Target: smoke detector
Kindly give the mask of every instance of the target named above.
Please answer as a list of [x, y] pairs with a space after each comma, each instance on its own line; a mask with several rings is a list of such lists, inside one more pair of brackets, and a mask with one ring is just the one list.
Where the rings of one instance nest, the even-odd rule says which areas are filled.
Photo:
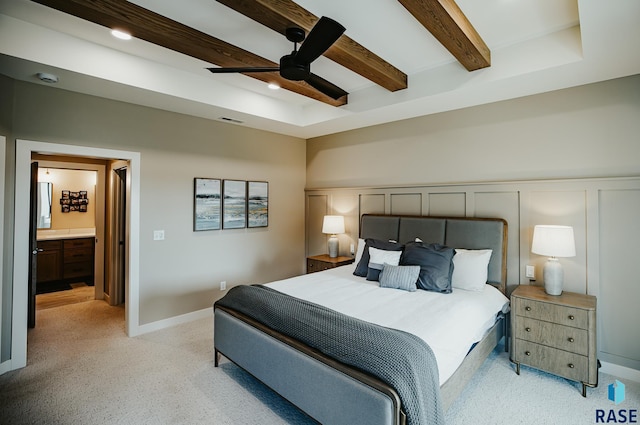
[[59, 80], [58, 76], [48, 73], [44, 73], [40, 72], [42, 73], [37, 73], [36, 76], [42, 81], [49, 84], [54, 84], [58, 82]]

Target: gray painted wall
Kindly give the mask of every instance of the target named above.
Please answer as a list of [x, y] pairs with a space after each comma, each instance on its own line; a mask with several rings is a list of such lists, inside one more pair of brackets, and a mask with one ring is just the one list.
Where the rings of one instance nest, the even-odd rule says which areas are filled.
[[[213, 302], [224, 294], [217, 289], [221, 280], [226, 280], [227, 288], [240, 284], [265, 282], [304, 273], [304, 220], [305, 140], [242, 127], [94, 97], [29, 83], [14, 82], [12, 132], [6, 143], [15, 147], [15, 139], [21, 139], [141, 152], [140, 245], [140, 325], [211, 307]], [[269, 224], [268, 228], [193, 232], [193, 177], [269, 181]], [[153, 241], [153, 230], [165, 230], [165, 241]], [[13, 156], [7, 155], [7, 169], [13, 169]], [[12, 235], [12, 225], [5, 227], [5, 235]], [[7, 335], [3, 333], [2, 348], [7, 347]], [[8, 210], [14, 209], [11, 199], [7, 197]], [[11, 285], [11, 280], [5, 277], [4, 286]]]
[[413, 119], [311, 139], [307, 142], [307, 188], [374, 186], [535, 179], [640, 175], [640, 75], [625, 78]]

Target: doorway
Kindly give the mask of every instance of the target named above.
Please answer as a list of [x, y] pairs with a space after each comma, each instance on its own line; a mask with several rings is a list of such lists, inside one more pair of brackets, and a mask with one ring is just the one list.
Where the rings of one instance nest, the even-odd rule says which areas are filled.
[[32, 260], [36, 263], [29, 268], [35, 274], [31, 277], [29, 327], [36, 326], [35, 315], [45, 309], [97, 299], [102, 301], [105, 282], [105, 248], [107, 244], [108, 227], [106, 221], [106, 191], [108, 184], [106, 177], [107, 161], [99, 159], [32, 154], [33, 165], [37, 164], [37, 183], [34, 187], [37, 200], [31, 200], [31, 211], [37, 213], [31, 218]]
[[30, 200], [29, 193], [31, 157], [33, 153], [106, 159], [111, 160], [117, 159], [128, 162], [126, 192], [126, 234], [125, 245], [126, 249], [125, 286], [125, 296], [127, 300], [125, 307], [125, 328], [128, 336], [134, 336], [140, 334], [139, 315], [139, 234], [140, 196], [139, 192], [140, 182], [140, 154], [136, 152], [124, 151], [23, 140], [18, 139], [16, 143], [16, 159], [14, 253], [13, 298], [11, 360], [10, 370], [26, 366], [27, 352], [28, 270], [29, 243], [28, 239], [29, 227], [28, 214], [23, 213], [29, 210]]

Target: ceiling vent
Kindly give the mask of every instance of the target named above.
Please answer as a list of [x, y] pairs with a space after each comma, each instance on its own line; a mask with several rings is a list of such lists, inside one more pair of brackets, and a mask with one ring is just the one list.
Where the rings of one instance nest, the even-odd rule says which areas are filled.
[[230, 122], [238, 124], [242, 124], [244, 122], [239, 120], [227, 117], [219, 117], [218, 119], [223, 121]]

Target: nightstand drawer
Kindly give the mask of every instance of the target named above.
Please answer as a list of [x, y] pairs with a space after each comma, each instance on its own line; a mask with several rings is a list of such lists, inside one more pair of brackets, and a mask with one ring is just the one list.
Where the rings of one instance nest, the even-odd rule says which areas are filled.
[[573, 380], [587, 382], [589, 377], [588, 370], [588, 357], [541, 345], [522, 340], [517, 340], [517, 349], [513, 354], [515, 361]]
[[519, 298], [514, 298], [514, 311], [516, 315], [564, 325], [582, 329], [588, 329], [588, 312], [582, 309], [569, 307], [562, 305], [558, 305], [551, 303]]
[[523, 317], [519, 319], [514, 326], [515, 330], [515, 338], [552, 347], [586, 356], [589, 354], [588, 335], [587, 330], [575, 328]]
[[335, 265], [317, 260], [307, 259], [307, 273], [309, 273], [321, 271], [336, 267], [335, 266]]

